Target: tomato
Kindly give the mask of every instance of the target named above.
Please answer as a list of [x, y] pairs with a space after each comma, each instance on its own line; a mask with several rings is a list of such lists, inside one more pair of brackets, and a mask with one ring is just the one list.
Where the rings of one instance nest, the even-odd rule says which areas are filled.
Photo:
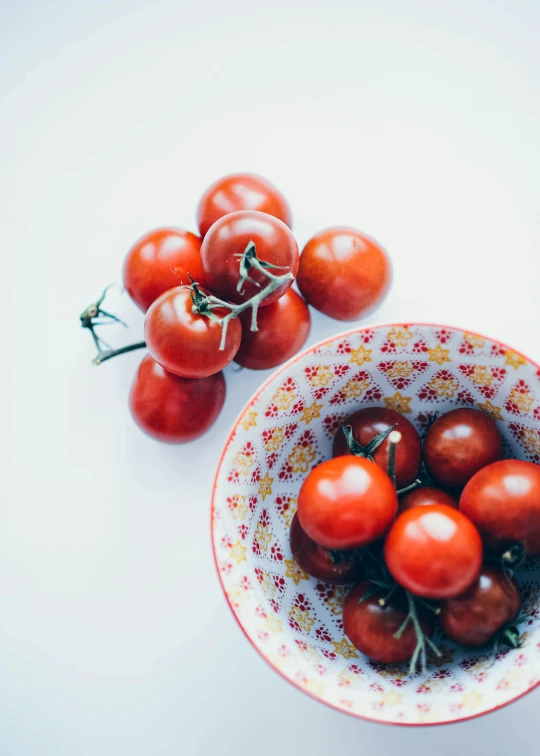
[[442, 504], [458, 509], [458, 503], [454, 497], [449, 493], [435, 487], [423, 486], [413, 490], [401, 497], [399, 504], [399, 511], [400, 513], [415, 507], [419, 507], [432, 506], [438, 504]]
[[450, 598], [462, 593], [477, 579], [482, 563], [483, 550], [481, 537], [473, 523], [459, 511], [449, 506], [440, 504], [427, 507], [415, 507], [398, 516], [387, 537], [384, 550], [385, 559], [388, 569], [396, 581], [413, 594], [426, 598], [437, 599]]
[[238, 173], [228, 175], [218, 180], [208, 188], [200, 200], [197, 210], [197, 220], [201, 236], [204, 236], [212, 225], [225, 215], [241, 210], [254, 210], [266, 213], [278, 218], [288, 226], [292, 227], [292, 218], [289, 206], [284, 196], [267, 180], [257, 175], [248, 173]]
[[[375, 407], [361, 409], [348, 416], [343, 422], [352, 428], [354, 438], [364, 447], [378, 434], [389, 429], [392, 425], [397, 425], [396, 429], [402, 434], [402, 440], [397, 444], [396, 453], [396, 488], [403, 488], [414, 482], [420, 469], [422, 453], [421, 440], [414, 426], [402, 415], [390, 409]], [[339, 429], [336, 434], [333, 444], [333, 457], [351, 454], [343, 431]], [[388, 440], [386, 439], [373, 454], [374, 461], [386, 472], [388, 459]]]
[[[269, 268], [269, 272], [277, 276], [286, 275], [289, 271], [295, 276], [298, 269], [299, 257], [297, 243], [288, 227], [280, 220], [270, 215], [255, 211], [238, 211], [225, 216], [216, 222], [204, 237], [201, 251], [204, 276], [210, 288], [216, 295], [238, 304], [250, 299], [269, 283], [269, 279], [259, 270], [251, 269], [249, 275], [256, 283], [244, 281], [240, 294], [237, 289], [239, 281], [240, 263], [238, 256], [243, 254], [250, 241], [255, 244], [258, 259], [279, 268]], [[292, 280], [288, 280], [263, 299], [260, 305], [267, 305], [279, 299], [292, 286]]]
[[225, 380], [221, 372], [208, 377], [195, 379], [183, 378], [170, 373], [158, 364], [151, 356], [147, 355], [140, 365], [129, 395], [129, 406], [134, 419], [141, 429], [155, 439], [169, 443], [182, 443], [194, 440], [206, 432], [216, 420], [224, 403], [226, 392]]
[[435, 421], [428, 430], [424, 443], [424, 462], [429, 473], [439, 484], [449, 488], [462, 488], [473, 475], [483, 467], [500, 459], [502, 455], [502, 439], [494, 420], [486, 414], [478, 410], [469, 408], [459, 408], [447, 412]]
[[353, 552], [337, 552], [332, 556], [329, 550], [319, 545], [306, 534], [301, 525], [296, 513], [291, 524], [289, 537], [292, 554], [297, 564], [309, 575], [325, 582], [336, 585], [341, 585], [353, 582], [363, 576], [363, 569], [360, 562]]
[[355, 320], [366, 314], [380, 303], [390, 287], [392, 275], [391, 262], [385, 250], [374, 240], [357, 230], [347, 227], [342, 226], [325, 229], [308, 241], [301, 255], [297, 279], [297, 283], [301, 293], [310, 304], [328, 316], [341, 320]]
[[133, 245], [125, 258], [123, 270], [123, 280], [124, 286], [130, 296], [142, 310], [146, 311], [156, 298], [167, 290], [180, 285], [189, 284], [189, 274], [196, 282], [205, 285], [200, 251], [202, 240], [198, 236], [182, 229], [160, 228], [146, 234]]
[[390, 479], [377, 465], [367, 459], [351, 456], [344, 456], [325, 461], [313, 469], [304, 481], [298, 497], [298, 516], [303, 529], [317, 543], [330, 549], [343, 550], [363, 547], [382, 537], [392, 522], [397, 512], [397, 495]]
[[[149, 352], [158, 363], [174, 374], [189, 378], [199, 378], [208, 376], [218, 372], [231, 362], [239, 348], [241, 337], [241, 326], [237, 318], [229, 322], [226, 341], [224, 350], [219, 350], [222, 333], [220, 324], [202, 315], [193, 312], [190, 290], [183, 287], [176, 287], [165, 292], [152, 304], [147, 313], [145, 321], [145, 339]], [[220, 318], [228, 312], [222, 307], [213, 311]]]
[[[417, 644], [417, 638], [412, 621], [408, 624], [399, 639], [395, 637], [408, 615], [407, 603], [402, 595], [395, 596], [384, 606], [380, 605], [379, 600], [385, 597], [385, 592], [381, 590], [361, 601], [362, 597], [374, 586], [368, 581], [364, 581], [353, 588], [348, 595], [344, 604], [343, 617], [344, 631], [351, 642], [361, 653], [380, 663], [402, 663], [412, 658]], [[434, 615], [421, 606], [417, 606], [417, 614], [423, 633], [430, 638], [434, 634]]]
[[510, 459], [497, 462], [482, 469], [474, 475], [464, 489], [460, 499], [460, 510], [475, 523], [488, 546], [493, 547], [523, 540], [528, 555], [540, 555], [540, 466], [523, 460]]
[[293, 289], [289, 289], [278, 301], [259, 310], [257, 318], [258, 331], [251, 331], [251, 308], [240, 314], [239, 318], [242, 325], [242, 341], [235, 358], [236, 362], [244, 367], [257, 370], [275, 367], [284, 362], [298, 352], [305, 343], [309, 334], [311, 323], [309, 309], [304, 301]]
[[520, 594], [519, 587], [515, 580], [496, 567], [484, 565], [478, 578], [466, 592], [459, 596], [441, 602], [439, 620], [442, 631], [454, 642], [467, 647], [479, 647], [485, 644], [506, 624], [516, 618], [520, 608]]

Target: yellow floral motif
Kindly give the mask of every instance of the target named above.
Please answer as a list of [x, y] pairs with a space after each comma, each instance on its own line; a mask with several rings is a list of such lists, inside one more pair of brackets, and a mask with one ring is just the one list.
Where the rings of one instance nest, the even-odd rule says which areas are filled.
[[528, 429], [523, 429], [522, 442], [527, 451], [531, 454], [540, 454], [540, 434], [535, 430], [526, 428]]
[[478, 708], [481, 704], [484, 696], [480, 694], [475, 691], [470, 691], [470, 692], [463, 694], [461, 701], [463, 707], [470, 709], [474, 709]]
[[407, 378], [414, 372], [414, 368], [406, 361], [401, 362], [395, 362], [392, 366], [386, 373], [387, 376], [392, 379], [403, 378]]
[[438, 397], [447, 397], [449, 398], [454, 396], [459, 386], [458, 382], [452, 378], [443, 378], [435, 376], [428, 384], [428, 385], [435, 393]]
[[407, 346], [409, 340], [413, 337], [413, 333], [407, 328], [393, 328], [388, 334], [388, 341], [392, 342], [397, 346], [403, 347]]
[[492, 384], [494, 378], [493, 374], [491, 370], [488, 366], [475, 365], [471, 378], [472, 382], [476, 385], [480, 385], [489, 386]]
[[445, 646], [443, 643], [438, 644], [440, 656], [436, 655], [432, 649], [428, 650], [428, 664], [438, 667], [446, 666], [453, 663], [454, 654], [454, 650]]
[[310, 615], [309, 611], [305, 609], [301, 609], [297, 606], [293, 606], [290, 611], [289, 614], [290, 619], [298, 625], [303, 632], [309, 633], [315, 621], [313, 617]]
[[284, 562], [286, 567], [285, 577], [292, 579], [295, 585], [297, 585], [303, 580], [308, 580], [309, 578], [308, 574], [303, 570], [299, 566], [294, 559], [289, 560], [285, 558]]
[[322, 683], [318, 680], [314, 678], [306, 679], [303, 684], [304, 688], [312, 693], [316, 695], [322, 695], [324, 688]]
[[464, 336], [465, 341], [471, 345], [476, 348], [482, 348], [485, 343], [484, 339], [474, 334], [469, 333], [465, 333]]
[[323, 658], [317, 647], [312, 645], [308, 645], [305, 652], [306, 659], [314, 663], [320, 662]]
[[249, 470], [253, 465], [254, 461], [251, 457], [247, 455], [242, 452], [238, 452], [233, 460], [233, 467], [237, 470], [239, 474], [248, 476]]
[[324, 599], [325, 603], [331, 610], [332, 614], [341, 616], [348, 590], [340, 586], [334, 586], [332, 589], [332, 595]]
[[529, 412], [533, 404], [534, 400], [531, 394], [527, 392], [522, 393], [514, 387], [511, 391], [509, 395], [509, 400], [516, 405], [521, 412]]
[[320, 411], [324, 404], [319, 404], [315, 401], [312, 405], [304, 408], [301, 415], [300, 420], [308, 424], [313, 420], [320, 417]]
[[478, 403], [478, 407], [492, 417], [492, 419], [502, 421], [503, 419], [501, 412], [501, 408], [494, 405], [489, 400], [485, 400], [487, 401], [483, 403]]
[[334, 651], [338, 654], [342, 656], [346, 659], [354, 658], [358, 658], [358, 654], [354, 646], [344, 637], [340, 642], [332, 640], [332, 643], [334, 647]]
[[270, 436], [268, 436], [264, 442], [266, 447], [267, 451], [277, 451], [280, 447], [285, 439], [284, 429], [281, 427], [273, 429]]
[[233, 518], [242, 520], [246, 517], [248, 510], [248, 505], [245, 496], [239, 495], [234, 495], [228, 503], [229, 508], [232, 514]]
[[387, 664], [379, 668], [376, 669], [377, 674], [384, 678], [399, 679], [403, 679], [407, 673], [402, 666], [395, 664]]
[[239, 424], [247, 431], [250, 427], [254, 427], [257, 425], [256, 420], [258, 413], [249, 409], [244, 415]]
[[255, 531], [254, 536], [263, 551], [267, 551], [268, 547], [271, 542], [272, 538], [271, 534], [267, 525], [263, 525], [259, 522], [256, 527]]
[[433, 349], [428, 349], [429, 361], [434, 361], [440, 366], [447, 362], [451, 362], [449, 355], [450, 351], [449, 349], [445, 349], [439, 344]]
[[398, 391], [391, 397], [384, 397], [384, 401], [387, 408], [391, 409], [400, 413], [403, 414], [412, 412], [410, 405], [411, 400], [412, 402], [412, 397], [405, 397]]
[[269, 615], [265, 622], [265, 626], [268, 631], [275, 634], [282, 632], [282, 624], [280, 620], [274, 615]]
[[289, 497], [287, 501], [288, 505], [287, 509], [283, 509], [280, 513], [284, 520], [287, 527], [291, 527], [292, 520], [297, 509], [297, 501], [296, 497]]
[[268, 596], [273, 597], [276, 591], [276, 587], [273, 580], [271, 576], [268, 572], [264, 571], [263, 574], [263, 578], [260, 584], [262, 591]]
[[358, 379], [351, 379], [343, 386], [342, 391], [346, 398], [350, 399], [355, 398], [361, 397], [365, 390], [369, 389], [370, 383], [367, 379], [356, 380]]
[[307, 472], [309, 468], [310, 463], [314, 461], [316, 457], [316, 453], [313, 451], [311, 443], [304, 446], [296, 445], [287, 459], [291, 467], [292, 473], [303, 472]]
[[296, 398], [296, 395], [292, 391], [281, 388], [279, 388], [276, 392], [273, 397], [273, 402], [279, 410], [285, 410], [289, 409], [293, 402]]
[[228, 594], [230, 600], [233, 605], [239, 606], [247, 603], [249, 597], [247, 591], [240, 586], [234, 586]]
[[398, 705], [402, 702], [402, 698], [403, 698], [402, 694], [397, 693], [393, 690], [389, 690], [389, 691], [382, 693], [381, 697], [384, 704], [388, 706], [393, 706]]
[[264, 502], [267, 496], [272, 494], [272, 485], [274, 478], [269, 476], [268, 471], [260, 480], [258, 492], [261, 496]]
[[528, 677], [528, 671], [524, 669], [517, 669], [510, 672], [506, 675], [504, 679], [505, 685], [504, 687], [508, 689], [517, 689], [521, 688]]
[[246, 561], [246, 552], [247, 550], [240, 540], [231, 547], [230, 552], [230, 556], [239, 564], [244, 561]]
[[521, 366], [526, 364], [526, 360], [520, 355], [508, 349], [505, 353], [505, 364], [510, 366], [517, 370]]
[[309, 376], [309, 381], [313, 387], [323, 386], [327, 386], [331, 381], [334, 376], [334, 374], [330, 367], [326, 365], [321, 365], [316, 368], [314, 373]]
[[372, 355], [372, 349], [366, 349], [364, 345], [360, 345], [357, 349], [351, 349], [350, 363], [355, 364], [361, 367], [364, 363], [368, 362], [372, 362], [371, 353]]

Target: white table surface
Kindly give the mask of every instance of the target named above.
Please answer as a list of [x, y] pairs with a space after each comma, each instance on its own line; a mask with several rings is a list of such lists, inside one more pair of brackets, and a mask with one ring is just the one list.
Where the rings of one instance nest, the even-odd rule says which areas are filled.
[[[209, 493], [216, 462], [229, 427], [243, 404], [268, 373], [227, 373], [229, 393], [221, 419], [204, 439], [185, 447], [166, 447], [146, 438], [132, 425], [126, 396], [140, 353], [94, 369], [89, 335], [79, 329], [78, 316], [108, 282], [119, 280], [124, 251], [142, 233], [163, 223], [193, 227], [197, 197], [214, 178], [234, 170], [253, 170], [271, 178], [291, 200], [299, 243], [326, 224], [355, 225], [382, 241], [394, 259], [395, 288], [375, 317], [380, 321], [421, 319], [456, 324], [498, 337], [539, 361], [540, 214], [537, 209], [540, 168], [540, 7], [537, 0], [414, 1], [214, 0], [154, 2], [119, 0], [6, 0], [0, 4], [0, 211], [3, 321], [0, 564], [0, 753], [4, 756], [116, 756], [328, 754], [473, 754], [501, 756], [517, 749], [534, 752], [540, 691], [489, 717], [445, 728], [400, 729], [364, 723], [332, 711], [294, 690], [269, 669], [247, 643], [226, 606], [214, 570], [209, 539]], [[141, 335], [142, 318], [125, 299], [119, 307], [132, 324], [131, 334], [112, 331], [115, 342]], [[310, 342], [345, 329], [338, 323], [316, 315]]]

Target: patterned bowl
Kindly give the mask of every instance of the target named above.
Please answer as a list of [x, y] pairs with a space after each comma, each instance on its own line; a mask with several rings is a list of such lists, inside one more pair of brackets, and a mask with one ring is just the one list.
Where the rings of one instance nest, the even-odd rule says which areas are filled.
[[540, 682], [540, 559], [526, 567], [520, 577], [523, 601], [521, 629], [526, 640], [520, 649], [501, 651], [494, 662], [489, 651], [466, 651], [439, 637], [442, 658], [430, 658], [427, 674], [408, 675], [408, 665], [382, 665], [371, 661], [355, 649], [343, 634], [341, 611], [347, 588], [329, 586], [305, 575], [290, 555], [288, 533], [301, 483], [311, 468], [330, 456], [332, 439], [342, 417], [360, 406], [385, 406], [405, 414], [423, 434], [431, 411], [443, 412], [457, 406], [477, 407], [497, 420], [509, 455], [540, 463], [540, 367], [501, 343], [451, 327], [419, 324], [360, 327], [311, 347], [278, 369], [251, 398], [232, 430], [222, 454], [215, 481], [212, 506], [213, 545], [217, 570], [231, 610], [253, 646], [276, 671], [304, 692], [341, 711], [378, 722], [415, 725], [455, 722], [495, 710], [534, 689]]

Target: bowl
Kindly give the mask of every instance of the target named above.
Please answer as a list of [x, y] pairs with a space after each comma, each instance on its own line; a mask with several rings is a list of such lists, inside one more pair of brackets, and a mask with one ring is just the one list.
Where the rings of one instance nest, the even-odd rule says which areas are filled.
[[247, 638], [266, 661], [289, 682], [321, 702], [354, 716], [384, 723], [418, 725], [457, 722], [495, 710], [532, 690], [540, 683], [540, 560], [531, 561], [519, 575], [523, 602], [519, 625], [525, 639], [520, 649], [501, 651], [494, 660], [490, 649], [463, 650], [441, 636], [436, 639], [443, 656], [430, 658], [427, 673], [408, 674], [408, 665], [381, 665], [360, 654], [343, 635], [341, 611], [348, 588], [331, 586], [309, 577], [296, 565], [289, 548], [288, 534], [302, 480], [313, 467], [331, 455], [331, 442], [341, 420], [355, 408], [384, 405], [405, 415], [424, 436], [430, 413], [442, 413], [458, 406], [473, 406], [493, 416], [502, 434], [507, 455], [540, 463], [540, 367], [516, 351], [495, 340], [453, 327], [413, 323], [356, 328], [305, 350], [276, 371], [251, 398], [235, 424], [224, 447], [215, 480], [212, 504], [212, 532], [215, 563], [228, 603]]

